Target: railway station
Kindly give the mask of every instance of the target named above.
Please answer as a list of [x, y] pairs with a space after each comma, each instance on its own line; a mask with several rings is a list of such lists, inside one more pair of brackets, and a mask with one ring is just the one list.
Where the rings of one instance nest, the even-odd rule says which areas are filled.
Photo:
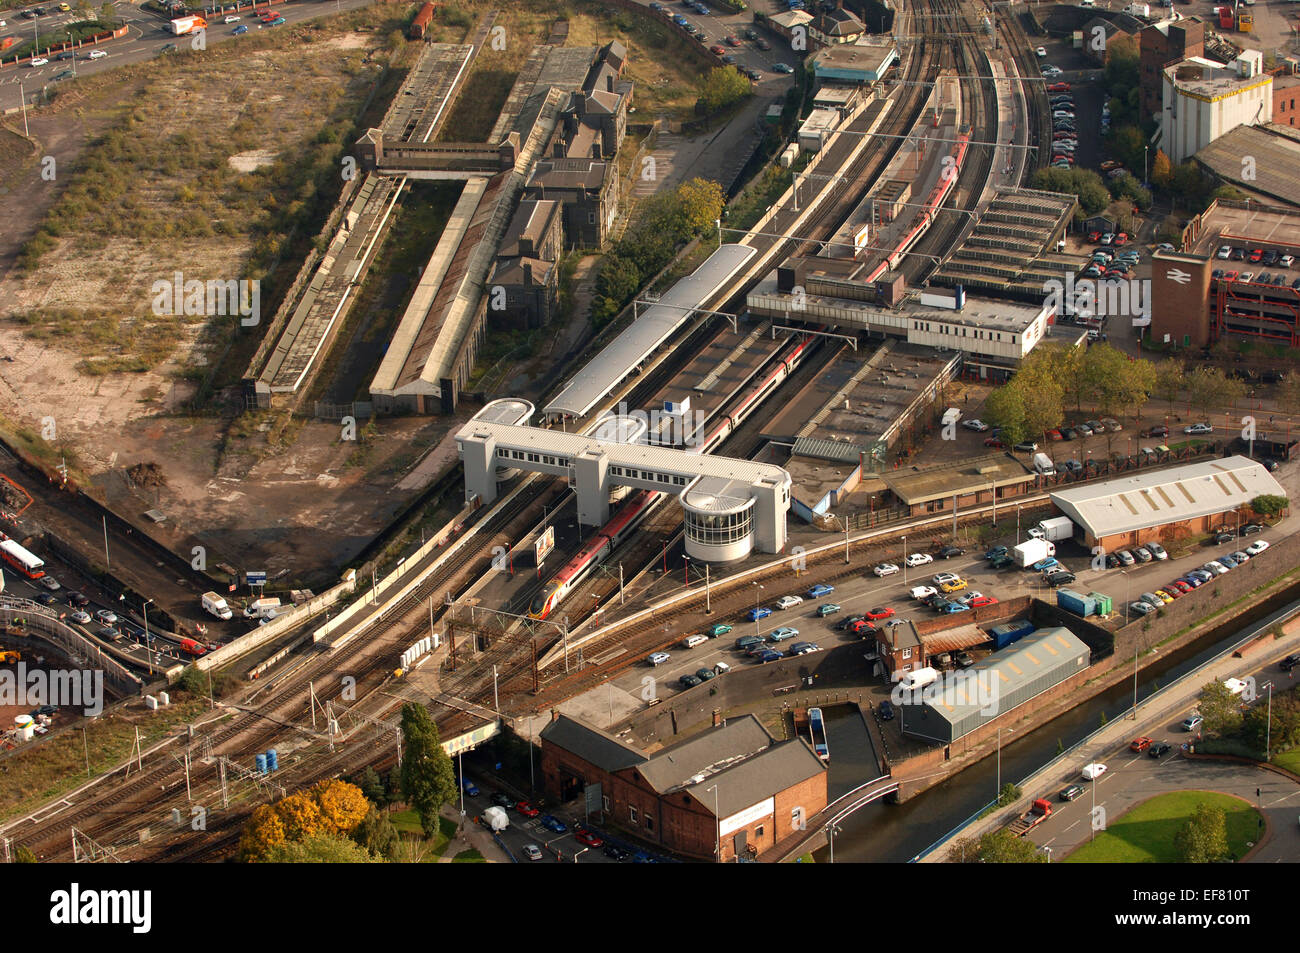
[[686, 514], [688, 555], [707, 561], [727, 561], [745, 556], [752, 548], [771, 553], [782, 551], [786, 540], [786, 518], [790, 501], [790, 476], [783, 468], [738, 459], [659, 447], [605, 442], [590, 437], [544, 429], [471, 421], [455, 437], [465, 470], [466, 501], [488, 506], [498, 498], [496, 469], [503, 466], [568, 478], [576, 492], [579, 524], [599, 526], [610, 520], [610, 492], [617, 486], [654, 492], [678, 494]]

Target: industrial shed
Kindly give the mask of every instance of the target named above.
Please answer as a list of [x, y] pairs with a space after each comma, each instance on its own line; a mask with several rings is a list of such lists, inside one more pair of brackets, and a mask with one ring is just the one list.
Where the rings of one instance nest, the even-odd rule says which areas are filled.
[[1075, 539], [1088, 547], [1099, 546], [1108, 552], [1157, 540], [1236, 526], [1234, 512], [1262, 494], [1287, 496], [1286, 492], [1261, 464], [1241, 456], [1214, 459], [1067, 489], [1050, 494], [1054, 504], [1076, 524]]
[[945, 679], [918, 694], [916, 701], [899, 704], [900, 726], [905, 735], [943, 744], [949, 744], [1004, 715], [1087, 668], [1090, 661], [1090, 650], [1086, 644], [1065, 627], [1040, 629], [1000, 651], [991, 654], [963, 672], [945, 674]]

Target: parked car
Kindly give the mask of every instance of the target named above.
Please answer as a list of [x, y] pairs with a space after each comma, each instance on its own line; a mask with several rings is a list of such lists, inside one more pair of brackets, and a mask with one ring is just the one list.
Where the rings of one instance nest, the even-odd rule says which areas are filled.
[[1029, 441], [1016, 444], [1013, 449], [1019, 452], [1032, 453], [1038, 451], [1038, 444], [1034, 442], [1027, 442]]
[[670, 660], [670, 653], [664, 652], [654, 652], [647, 657], [646, 661], [652, 666], [657, 666], [665, 663]]
[[989, 425], [978, 419], [969, 419], [962, 421], [961, 426], [967, 429], [977, 432], [983, 432], [989, 430]]
[[1259, 524], [1248, 524], [1240, 528], [1240, 536], [1244, 537], [1262, 532], [1263, 526]]
[[1253, 543], [1245, 549], [1250, 556], [1257, 556], [1263, 552], [1269, 547], [1269, 543], [1266, 541], [1261, 539]]
[[1147, 752], [1149, 757], [1158, 759], [1169, 752], [1173, 748], [1169, 743], [1161, 741], [1152, 743]]
[[754, 609], [748, 610], [747, 615], [749, 621], [757, 621], [772, 615], [772, 610], [767, 607], [759, 607]]
[[895, 612], [892, 607], [875, 607], [865, 613], [868, 619], [874, 621], [885, 619], [894, 616]]
[[826, 603], [819, 606], [815, 613], [819, 617], [824, 618], [841, 610], [841, 606], [834, 603]]
[[693, 674], [687, 674], [679, 677], [679, 683], [683, 690], [695, 687], [702, 683], [700, 678]]
[[799, 629], [792, 627], [784, 626], [774, 630], [768, 634], [768, 641], [775, 643], [794, 638], [799, 635]]
[[964, 554], [965, 550], [956, 546], [948, 545], [940, 549], [937, 554], [940, 558], [947, 559]]
[[1296, 653], [1288, 656], [1282, 659], [1279, 663], [1280, 670], [1288, 672], [1300, 665], [1300, 653]]
[[1201, 726], [1203, 722], [1203, 718], [1199, 713], [1195, 713], [1188, 717], [1181, 723], [1181, 727], [1187, 731], [1194, 731]]
[[894, 716], [892, 704], [887, 700], [882, 700], [879, 705], [879, 715], [882, 720], [887, 721], [892, 720]]
[[543, 827], [555, 833], [566, 833], [568, 830], [568, 826], [553, 815], [549, 814], [540, 816], [539, 821]]
[[802, 597], [791, 595], [786, 595], [777, 600], [776, 607], [783, 610], [791, 608], [802, 603], [803, 601]]
[[882, 578], [900, 572], [899, 567], [890, 563], [881, 563], [874, 567], [873, 571], [875, 575]]
[[1142, 736], [1134, 740], [1130, 744], [1130, 750], [1136, 752], [1141, 752], [1146, 750], [1152, 745], [1152, 739], [1146, 736]]
[[1167, 552], [1159, 543], [1151, 542], [1146, 544], [1146, 549], [1158, 560], [1165, 560], [1169, 557]]
[[531, 861], [537, 861], [542, 859], [543, 855], [541, 850], [536, 844], [526, 844], [523, 848], [524, 855]]
[[830, 594], [835, 591], [833, 586], [823, 584], [819, 584], [810, 588], [806, 594], [811, 598], [819, 598]]
[[711, 637], [718, 637], [726, 634], [732, 631], [733, 627], [731, 624], [724, 623], [720, 623], [712, 626], [707, 630], [707, 634]]
[[1184, 428], [1184, 433], [1188, 435], [1201, 435], [1213, 433], [1213, 426], [1208, 423], [1196, 423]]
[[1000, 545], [992, 548], [986, 551], [983, 558], [989, 560], [1004, 556], [1008, 554], [1008, 547]]
[[927, 553], [912, 553], [907, 556], [905, 562], [910, 567], [916, 567], [928, 564], [933, 562], [933, 557]]
[[515, 808], [517, 812], [526, 817], [531, 818], [537, 817], [541, 812], [527, 800], [516, 802]]

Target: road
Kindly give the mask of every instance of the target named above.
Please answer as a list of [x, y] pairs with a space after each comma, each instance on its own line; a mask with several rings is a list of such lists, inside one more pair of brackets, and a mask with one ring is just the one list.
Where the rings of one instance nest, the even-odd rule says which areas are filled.
[[[126, 65], [141, 62], [161, 55], [163, 48], [173, 44], [179, 50], [189, 49], [192, 37], [178, 37], [167, 31], [167, 21], [124, 0], [115, 0], [114, 5], [128, 29], [128, 36], [100, 45], [108, 56], [93, 61], [86, 58], [90, 49], [84, 49], [73, 62], [53, 60], [39, 68], [23, 65], [0, 69], [0, 112], [19, 108], [25, 95], [29, 106], [39, 101], [44, 88], [55, 82], [54, 77], [75, 64], [77, 76], [93, 76]], [[0, 36], [17, 35], [20, 43], [34, 37], [48, 37], [57, 41], [63, 25], [77, 19], [75, 13], [51, 13], [30, 21], [21, 19], [16, 10], [6, 18], [8, 26], [0, 29]], [[286, 18], [286, 27], [317, 17], [369, 6], [371, 0], [301, 0], [276, 9]], [[262, 28], [254, 16], [243, 16], [240, 24], [213, 22], [206, 32], [205, 41], [209, 45], [240, 40], [233, 32], [237, 25], [247, 25], [249, 35]]]

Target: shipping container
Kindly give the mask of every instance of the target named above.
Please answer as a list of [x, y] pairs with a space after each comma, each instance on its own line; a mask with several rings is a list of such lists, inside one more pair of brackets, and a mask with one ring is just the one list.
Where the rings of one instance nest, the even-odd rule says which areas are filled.
[[1093, 599], [1096, 607], [1096, 614], [1104, 616], [1112, 614], [1113, 610], [1113, 601], [1110, 596], [1094, 591], [1090, 591], [1087, 595]]
[[1081, 617], [1085, 617], [1095, 614], [1096, 608], [1094, 600], [1089, 597], [1067, 589], [1057, 589], [1057, 602], [1059, 606]]
[[1032, 539], [1013, 547], [1013, 555], [1018, 565], [1022, 568], [1026, 568], [1050, 556], [1055, 557], [1055, 544], [1046, 540]]
[[1044, 534], [1043, 538], [1052, 541], [1057, 541], [1069, 539], [1073, 536], [1074, 525], [1068, 517], [1061, 516], [1039, 522], [1038, 527]]
[[995, 650], [1000, 650], [1037, 630], [1034, 624], [1027, 620], [1019, 620], [1009, 623], [1003, 623], [993, 626], [989, 631], [994, 643]]

